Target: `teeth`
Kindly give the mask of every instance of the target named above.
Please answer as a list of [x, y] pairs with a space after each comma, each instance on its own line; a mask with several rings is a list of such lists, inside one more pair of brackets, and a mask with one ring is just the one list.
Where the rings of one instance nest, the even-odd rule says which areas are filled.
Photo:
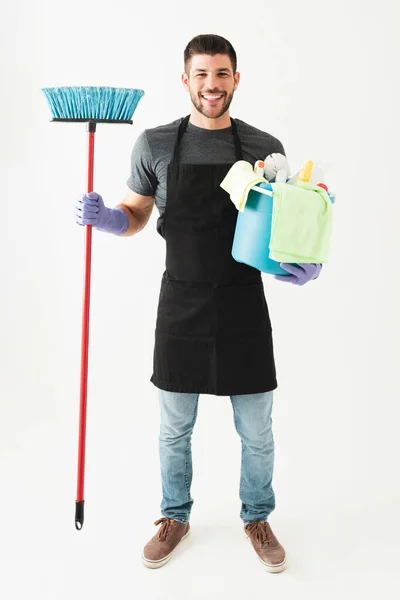
[[212, 99], [210, 100], [217, 99], [218, 99], [222, 97], [222, 95], [207, 95], [203, 94], [202, 96], [207, 99]]

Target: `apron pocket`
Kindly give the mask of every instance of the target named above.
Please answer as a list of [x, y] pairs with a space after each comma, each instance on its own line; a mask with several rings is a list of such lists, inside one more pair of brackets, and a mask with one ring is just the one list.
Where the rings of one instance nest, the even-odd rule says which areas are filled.
[[263, 282], [246, 285], [222, 287], [218, 289], [218, 332], [224, 332], [224, 337], [232, 337], [258, 333], [262, 331], [271, 331], [271, 325], [268, 307], [264, 293]]
[[165, 334], [187, 338], [210, 338], [213, 334], [213, 324], [215, 320], [212, 318], [213, 310], [212, 291], [208, 285], [204, 285], [194, 284], [190, 282], [170, 280], [164, 276], [161, 287], [157, 317], [156, 330]]

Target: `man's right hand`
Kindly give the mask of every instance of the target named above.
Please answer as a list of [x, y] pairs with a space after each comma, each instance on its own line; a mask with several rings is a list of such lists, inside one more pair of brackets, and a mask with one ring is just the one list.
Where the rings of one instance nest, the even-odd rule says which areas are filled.
[[104, 219], [107, 210], [104, 204], [104, 202], [101, 196], [95, 192], [89, 192], [91, 193], [84, 194], [77, 202], [75, 206], [76, 222], [80, 225], [88, 225], [99, 226]]
[[127, 231], [129, 224], [128, 216], [122, 208], [111, 209], [106, 207], [101, 196], [95, 192], [91, 192], [82, 196], [75, 205], [76, 222], [80, 225], [91, 225], [102, 231], [119, 235], [123, 234]]

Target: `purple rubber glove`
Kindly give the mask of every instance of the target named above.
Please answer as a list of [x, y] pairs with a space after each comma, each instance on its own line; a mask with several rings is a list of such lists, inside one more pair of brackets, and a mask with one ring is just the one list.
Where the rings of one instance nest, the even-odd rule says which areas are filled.
[[75, 205], [76, 222], [80, 225], [92, 225], [98, 230], [119, 235], [124, 234], [127, 230], [129, 225], [129, 221], [125, 212], [120, 208], [111, 209], [106, 207], [101, 196], [93, 191], [82, 196]]
[[318, 277], [322, 268], [322, 264], [306, 264], [300, 263], [298, 264], [280, 263], [280, 267], [292, 274], [288, 276], [284, 275], [275, 275], [275, 279], [282, 281], [290, 282], [296, 285], [303, 285], [308, 282]]

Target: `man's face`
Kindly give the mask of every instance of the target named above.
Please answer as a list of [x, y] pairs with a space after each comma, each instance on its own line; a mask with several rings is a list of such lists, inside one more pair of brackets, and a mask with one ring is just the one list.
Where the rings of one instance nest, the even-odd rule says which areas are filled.
[[182, 81], [185, 88], [189, 91], [192, 103], [199, 112], [206, 117], [212, 119], [216, 119], [220, 117], [228, 110], [239, 82], [240, 76], [238, 71], [234, 76], [230, 59], [228, 55], [218, 54], [214, 56], [202, 54], [200, 55], [194, 55], [189, 63], [190, 67], [189, 76], [185, 72], [182, 76]]

